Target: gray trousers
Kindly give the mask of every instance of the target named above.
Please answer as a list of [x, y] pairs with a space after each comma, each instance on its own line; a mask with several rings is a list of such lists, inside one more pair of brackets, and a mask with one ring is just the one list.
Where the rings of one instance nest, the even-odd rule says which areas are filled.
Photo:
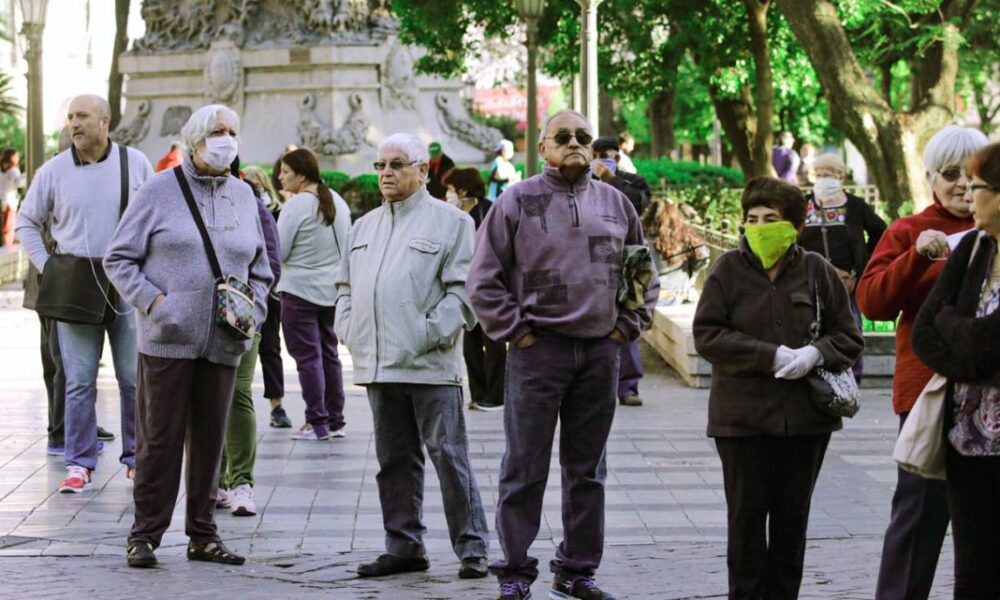
[[538, 560], [527, 553], [539, 530], [556, 426], [561, 421], [560, 450], [563, 538], [549, 569], [562, 579], [578, 575], [593, 576], [603, 555], [606, 467], [605, 450], [615, 411], [621, 344], [609, 339], [580, 340], [537, 333], [538, 343], [526, 349], [511, 347], [507, 362], [504, 425], [506, 441], [506, 451], [501, 464], [496, 529], [505, 558], [491, 565], [490, 570], [502, 581], [534, 581], [538, 575]]
[[373, 415], [377, 458], [380, 469], [376, 477], [386, 534], [386, 551], [395, 556], [411, 557], [424, 556], [422, 510], [424, 486], [424, 446], [439, 477], [450, 540], [459, 559], [488, 556], [488, 528], [476, 480], [470, 466], [461, 388], [457, 386], [385, 383], [367, 385], [367, 391]]

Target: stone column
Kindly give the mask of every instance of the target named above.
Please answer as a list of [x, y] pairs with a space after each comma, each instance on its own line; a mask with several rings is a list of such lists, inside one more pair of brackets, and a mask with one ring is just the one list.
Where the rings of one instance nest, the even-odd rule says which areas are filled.
[[589, 119], [596, 135], [599, 124], [598, 75], [597, 45], [598, 43], [597, 14], [598, 5], [604, 0], [576, 0], [581, 9], [581, 112]]
[[27, 95], [26, 168], [27, 180], [31, 181], [35, 172], [44, 162], [44, 147], [42, 81], [42, 36], [44, 28], [44, 23], [23, 23], [22, 34], [28, 42], [25, 54], [25, 58], [28, 65], [27, 76]]

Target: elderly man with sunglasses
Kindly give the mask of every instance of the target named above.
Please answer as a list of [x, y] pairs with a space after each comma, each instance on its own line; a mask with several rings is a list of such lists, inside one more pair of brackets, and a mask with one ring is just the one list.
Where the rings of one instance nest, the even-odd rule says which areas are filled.
[[613, 597], [599, 588], [593, 578], [603, 553], [606, 464], [605, 449], [615, 411], [620, 350], [648, 324], [658, 289], [654, 283], [644, 296], [645, 305], [635, 311], [618, 306], [617, 295], [625, 246], [644, 244], [638, 216], [630, 201], [616, 189], [591, 177], [591, 124], [578, 112], [564, 110], [547, 119], [539, 147], [546, 164], [543, 173], [509, 187], [498, 199], [480, 229], [467, 288], [480, 323], [489, 338], [511, 342], [506, 383], [505, 433], [507, 447], [501, 466], [496, 526], [504, 558], [490, 566], [500, 582], [499, 599], [512, 600], [530, 599], [530, 584], [538, 577], [538, 560], [527, 553], [538, 532], [556, 424], [561, 421], [560, 452], [564, 538], [549, 566], [556, 578], [548, 597], [605, 600]]
[[386, 553], [356, 569], [361, 577], [375, 577], [428, 569], [423, 537], [424, 446], [439, 477], [451, 543], [461, 562], [459, 578], [477, 578], [487, 576], [488, 529], [475, 477], [471, 469], [463, 411], [461, 330], [473, 328], [475, 319], [464, 287], [473, 251], [474, 223], [466, 213], [432, 197], [425, 187], [429, 157], [426, 145], [414, 135], [394, 134], [381, 141], [375, 166], [385, 203], [356, 221], [347, 238], [348, 255], [337, 278], [335, 332], [352, 353], [355, 383], [366, 388], [374, 419], [375, 447], [380, 470], [376, 477], [386, 534]]

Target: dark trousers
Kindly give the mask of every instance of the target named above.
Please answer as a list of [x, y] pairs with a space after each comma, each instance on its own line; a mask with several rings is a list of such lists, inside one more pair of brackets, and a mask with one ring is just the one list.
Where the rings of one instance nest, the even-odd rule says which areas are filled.
[[729, 574], [729, 598], [753, 600], [793, 600], [797, 598], [802, 577], [808, 520], [812, 494], [830, 438], [830, 434], [781, 438], [768, 436], [717, 438], [715, 442], [722, 464], [727, 505], [728, 532], [727, 563]]
[[[947, 487], [944, 481], [927, 479], [897, 468], [897, 483], [892, 500], [890, 523], [885, 534], [880, 567], [875, 594], [876, 600], [925, 600], [929, 597], [937, 564], [949, 522]], [[908, 413], [900, 414], [900, 428], [904, 422]]]
[[260, 331], [261, 337], [259, 349], [259, 359], [262, 367], [264, 386], [264, 397], [268, 399], [280, 399], [284, 397], [284, 383], [280, 333], [281, 319], [281, 301], [269, 294], [267, 317]]
[[144, 541], [157, 547], [169, 525], [179, 489], [182, 463], [186, 452], [186, 533], [196, 544], [219, 540], [214, 518], [217, 486], [228, 418], [235, 388], [237, 367], [224, 366], [201, 359], [192, 360], [160, 358], [139, 354], [137, 385], [136, 472], [134, 486], [135, 519], [129, 538], [129, 542]]
[[488, 547], [488, 529], [477, 483], [470, 465], [461, 387], [453, 385], [426, 385], [395, 383], [366, 385], [373, 416], [376, 450], [380, 470], [376, 476], [386, 535], [386, 549], [389, 554], [411, 557], [424, 555], [423, 536], [426, 529], [422, 522], [422, 505], [424, 489], [424, 446], [436, 470], [439, 479], [450, 540], [455, 554], [461, 559], [487, 556]]
[[65, 394], [66, 383], [58, 340], [58, 329], [54, 320], [46, 317], [39, 316], [40, 326], [40, 351], [43, 370], [43, 377], [46, 389], [48, 402], [48, 445], [54, 447], [64, 446]]
[[338, 353], [338, 341], [334, 331], [335, 307], [325, 307], [314, 304], [292, 294], [284, 293], [282, 297], [282, 326], [287, 347], [296, 362], [302, 393], [306, 406], [306, 422], [312, 425], [318, 433], [327, 427], [333, 430], [341, 429], [345, 424], [343, 411], [345, 401], [342, 368]]
[[953, 537], [955, 553], [955, 575], [954, 600], [997, 600], [1000, 596], [1000, 486], [1000, 456], [978, 457], [961, 456], [949, 445], [947, 459], [947, 497], [951, 512]]
[[494, 341], [487, 337], [478, 323], [473, 330], [465, 332], [463, 342], [463, 351], [467, 369], [472, 403], [492, 406], [502, 405], [504, 398], [504, 376], [507, 352], [505, 343]]
[[621, 354], [617, 394], [619, 399], [629, 396], [638, 396], [638, 390], [639, 382], [643, 376], [643, 369], [640, 357], [638, 340], [627, 343], [621, 348]]
[[615, 398], [621, 344], [609, 339], [581, 340], [542, 334], [538, 336], [537, 344], [525, 349], [511, 347], [507, 362], [504, 422], [506, 446], [499, 477], [496, 530], [505, 558], [492, 564], [489, 569], [502, 581], [534, 581], [538, 575], [538, 560], [527, 553], [539, 530], [556, 425], [561, 422], [559, 457], [562, 477], [562, 512], [563, 538], [549, 569], [559, 577], [592, 576], [600, 564], [603, 553], [606, 467], [605, 450], [617, 403]]

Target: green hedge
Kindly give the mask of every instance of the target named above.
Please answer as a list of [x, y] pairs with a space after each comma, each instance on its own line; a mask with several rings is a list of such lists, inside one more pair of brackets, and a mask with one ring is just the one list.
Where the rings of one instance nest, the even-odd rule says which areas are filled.
[[676, 161], [666, 158], [652, 160], [648, 159], [634, 158], [633, 162], [639, 174], [646, 178], [652, 187], [658, 188], [682, 186], [742, 187], [744, 183], [744, 178], [741, 171], [732, 168], [707, 165], [692, 161]]

